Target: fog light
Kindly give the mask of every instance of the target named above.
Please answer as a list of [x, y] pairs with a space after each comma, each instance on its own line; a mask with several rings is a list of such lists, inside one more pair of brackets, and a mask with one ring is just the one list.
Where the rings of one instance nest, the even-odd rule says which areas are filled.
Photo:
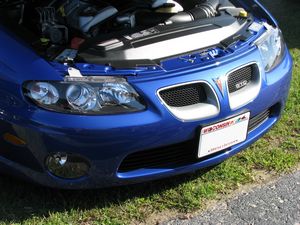
[[88, 161], [81, 157], [76, 155], [64, 153], [56, 153], [47, 157], [46, 161], [46, 165], [49, 171], [54, 175], [61, 178], [72, 179], [77, 179], [87, 175], [90, 168]]

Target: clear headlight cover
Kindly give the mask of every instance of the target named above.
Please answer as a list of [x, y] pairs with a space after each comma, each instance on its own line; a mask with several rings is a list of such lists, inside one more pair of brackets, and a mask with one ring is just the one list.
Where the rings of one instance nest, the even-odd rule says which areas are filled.
[[37, 105], [45, 109], [62, 113], [79, 114], [99, 115], [104, 114], [114, 114], [134, 112], [143, 110], [146, 108], [141, 97], [127, 81], [123, 78], [105, 77], [85, 77], [73, 78], [69, 77], [60, 82], [52, 81], [47, 82], [45, 81], [34, 81], [26, 82], [23, 87], [24, 95]]
[[268, 72], [275, 68], [282, 60], [285, 50], [285, 43], [281, 32], [278, 28], [274, 28], [270, 26], [268, 26], [265, 34], [263, 34], [261, 38], [257, 40], [255, 44], [257, 45], [260, 51], [261, 56], [265, 71]]

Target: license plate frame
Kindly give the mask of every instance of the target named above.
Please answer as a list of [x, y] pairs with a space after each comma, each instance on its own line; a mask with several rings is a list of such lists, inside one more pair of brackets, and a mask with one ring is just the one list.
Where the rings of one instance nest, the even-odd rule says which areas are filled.
[[250, 112], [246, 112], [225, 120], [203, 127], [200, 132], [200, 136], [198, 146], [198, 152], [197, 154], [198, 158], [202, 158], [211, 155], [229, 148], [235, 145], [243, 142], [247, 139], [248, 135], [248, 130], [250, 118]]

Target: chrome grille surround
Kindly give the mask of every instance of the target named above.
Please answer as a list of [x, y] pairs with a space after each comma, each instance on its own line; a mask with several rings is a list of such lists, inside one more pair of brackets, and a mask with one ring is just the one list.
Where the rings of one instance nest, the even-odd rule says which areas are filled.
[[[157, 95], [162, 103], [171, 113], [174, 116], [179, 120], [183, 121], [183, 122], [187, 121], [191, 121], [211, 118], [219, 115], [220, 111], [220, 104], [217, 95], [215, 91], [209, 83], [205, 81], [194, 81], [190, 82], [184, 83], [174, 85], [159, 89], [157, 92]], [[196, 93], [200, 94], [204, 92], [206, 96], [200, 96], [191, 98], [191, 96], [179, 96], [180, 98], [185, 99], [183, 103], [179, 104], [175, 101], [166, 99], [164, 95], [167, 91], [171, 92], [173, 91], [177, 93], [192, 93], [196, 94]], [[190, 90], [185, 92], [183, 91], [185, 87], [190, 89], [193, 85], [194, 90]], [[194, 87], [199, 85], [198, 92]], [[190, 104], [184, 104], [188, 102]], [[181, 100], [177, 102], [182, 102]], [[175, 102], [177, 104], [172, 104]]]
[[247, 87], [253, 79], [254, 66], [253, 64], [248, 66], [243, 67], [240, 69], [233, 72], [228, 75], [228, 91], [230, 94], [240, 90]]
[[[258, 95], [261, 88], [262, 78], [261, 79], [262, 74], [262, 70], [259, 68], [261, 68], [257, 62], [250, 62], [250, 63], [242, 65], [238, 67], [227, 73], [226, 78], [227, 93], [228, 95], [230, 107], [233, 110], [240, 108], [245, 105], [254, 100]], [[236, 88], [233, 92], [229, 91], [232, 90], [232, 87], [229, 87], [229, 77], [233, 74], [238, 72], [238, 71], [251, 67], [251, 79], [246, 85], [241, 88]]]

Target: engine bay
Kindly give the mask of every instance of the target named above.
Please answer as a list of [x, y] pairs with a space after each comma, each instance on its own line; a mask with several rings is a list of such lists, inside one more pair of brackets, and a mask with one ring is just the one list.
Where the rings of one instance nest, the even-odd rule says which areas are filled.
[[[220, 35], [224, 37], [224, 43], [247, 25], [251, 19], [245, 10], [236, 6], [229, 0], [191, 0], [187, 1], [181, 0], [112, 0], [108, 1], [94, 0], [0, 0], [0, 23], [6, 27], [24, 40], [40, 55], [49, 60], [63, 62], [76, 60], [82, 62], [110, 64], [125, 61], [132, 61], [143, 64], [152, 64], [148, 61], [153, 61], [171, 56], [178, 55], [218, 44], [219, 39], [206, 41], [211, 37]], [[181, 43], [186, 43], [190, 40], [195, 40], [188, 46], [180, 47]], [[239, 36], [247, 39], [247, 32], [243, 31]], [[172, 45], [174, 50], [169, 51]], [[167, 49], [163, 50], [167, 44]]]

